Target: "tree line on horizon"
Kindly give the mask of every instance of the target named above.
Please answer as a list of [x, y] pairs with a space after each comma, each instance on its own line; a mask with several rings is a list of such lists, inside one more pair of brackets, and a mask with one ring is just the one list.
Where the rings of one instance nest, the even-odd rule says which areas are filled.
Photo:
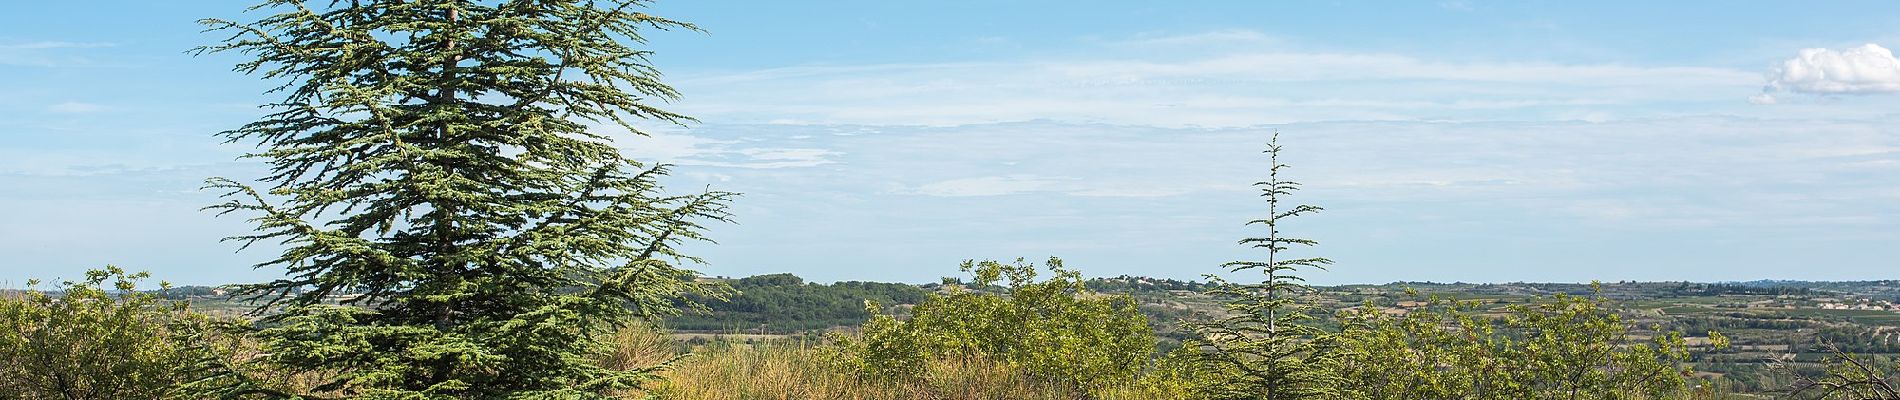
[[[1341, 312], [1317, 309], [1302, 275], [1333, 264], [1305, 252], [1317, 242], [1284, 233], [1290, 221], [1322, 209], [1290, 200], [1300, 184], [1286, 178], [1277, 132], [1267, 144], [1262, 216], [1247, 222], [1258, 234], [1238, 241], [1259, 256], [1218, 266], [1234, 280], [1209, 274], [1204, 293], [1223, 300], [1222, 313], [1172, 322], [1192, 336], [1178, 347], [1159, 353], [1153, 326], [1128, 296], [1100, 294], [1060, 261], [965, 261], [960, 268], [971, 277], [923, 295], [871, 284], [858, 289], [915, 304], [900, 319], [878, 302], [862, 303], [863, 328], [790, 347], [709, 347], [683, 354], [659, 350], [658, 321], [748, 288], [783, 287], [789, 275], [726, 283], [700, 280], [682, 243], [708, 241], [708, 225], [730, 221], [735, 192], [677, 192], [660, 184], [672, 167], [629, 159], [591, 125], [612, 124], [641, 135], [645, 124], [686, 124], [694, 120], [659, 106], [680, 96], [651, 64], [643, 32], [699, 28], [644, 12], [644, 0], [264, 0], [257, 19], [200, 21], [225, 40], [194, 51], [246, 55], [235, 71], [280, 83], [264, 117], [221, 134], [226, 141], [255, 145], [269, 173], [257, 179], [210, 178], [205, 187], [225, 195], [210, 211], [247, 218], [254, 230], [228, 239], [239, 244], [278, 243], [284, 250], [256, 266], [284, 269], [282, 278], [233, 287], [233, 298], [257, 302], [246, 317], [210, 316], [133, 288], [149, 275], [109, 267], [52, 287], [58, 296], [30, 290], [0, 298], [0, 399], [537, 399], [698, 398], [1427, 399], [1622, 399], [1715, 398], [1726, 394], [1683, 364], [1690, 355], [1683, 331], [1641, 335], [1595, 295], [1558, 295], [1493, 314], [1447, 298], [1399, 316], [1369, 305]], [[1800, 377], [1803, 396], [1895, 399], [1889, 365], [1842, 355], [1821, 375]]]

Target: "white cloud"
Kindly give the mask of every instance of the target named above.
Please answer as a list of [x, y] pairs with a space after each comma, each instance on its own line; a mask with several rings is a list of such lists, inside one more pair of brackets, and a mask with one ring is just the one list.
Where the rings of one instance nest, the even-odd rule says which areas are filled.
[[1839, 50], [1823, 48], [1809, 48], [1801, 50], [1797, 56], [1772, 67], [1767, 76], [1768, 83], [1763, 89], [1763, 93], [1750, 98], [1751, 102], [1758, 104], [1775, 104], [1774, 92], [1784, 92], [1823, 95], [1850, 94], [1875, 94], [1900, 92], [1900, 59], [1896, 59], [1890, 50], [1876, 44], [1869, 43], [1861, 46]]
[[58, 113], [67, 113], [72, 114], [97, 112], [105, 109], [105, 107], [97, 104], [81, 102], [69, 101], [51, 105], [47, 107], [47, 111]]

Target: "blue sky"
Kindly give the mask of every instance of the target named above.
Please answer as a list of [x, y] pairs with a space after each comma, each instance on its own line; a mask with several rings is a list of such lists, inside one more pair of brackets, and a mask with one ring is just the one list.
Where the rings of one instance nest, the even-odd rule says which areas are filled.
[[[1263, 206], [1246, 186], [1264, 174], [1261, 146], [1273, 130], [1282, 132], [1294, 178], [1308, 183], [1298, 199], [1328, 208], [1287, 228], [1322, 242], [1312, 253], [1337, 260], [1335, 270], [1310, 274], [1312, 282], [1843, 279], [1895, 279], [1900, 242], [1900, 64], [1887, 49], [1900, 44], [1900, 3], [1886, 2], [1133, 2], [661, 1], [651, 12], [696, 23], [709, 32], [655, 32], [656, 61], [687, 98], [670, 106], [704, 121], [688, 127], [651, 126], [652, 137], [620, 136], [630, 155], [681, 165], [673, 185], [740, 191], [736, 224], [713, 226], [718, 245], [698, 246], [707, 274], [736, 276], [790, 271], [815, 280], [929, 281], [954, 273], [959, 259], [1061, 256], [1090, 276], [1129, 274], [1191, 279], [1250, 253], [1234, 244]], [[195, 188], [209, 176], [254, 177], [259, 165], [236, 158], [251, 149], [212, 136], [256, 117], [270, 83], [228, 71], [236, 55], [189, 57], [184, 50], [218, 40], [191, 22], [204, 17], [243, 18], [244, 2], [35, 2], [6, 5], [0, 21], [0, 282], [75, 276], [85, 268], [115, 263], [182, 284], [265, 280], [276, 272], [247, 267], [271, 256], [270, 248], [240, 252], [217, 238], [247, 231], [244, 222], [197, 211], [215, 198]]]

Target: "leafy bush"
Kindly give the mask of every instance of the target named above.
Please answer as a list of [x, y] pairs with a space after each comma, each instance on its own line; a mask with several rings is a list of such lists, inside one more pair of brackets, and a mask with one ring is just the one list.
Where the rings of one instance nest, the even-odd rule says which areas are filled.
[[177, 341], [168, 340], [174, 324], [185, 322], [183, 303], [167, 303], [154, 294], [134, 292], [137, 282], [149, 276], [146, 272], [131, 274], [110, 265], [104, 269], [88, 271], [85, 280], [61, 282], [56, 296], [33, 289], [37, 282], [29, 282], [29, 290], [0, 297], [0, 399], [158, 399], [178, 379], [180, 365], [187, 355]]
[[909, 321], [879, 314], [864, 325], [860, 338], [840, 340], [834, 358], [848, 369], [866, 376], [912, 379], [936, 372], [931, 370], [938, 360], [959, 360], [963, 365], [987, 362], [1000, 362], [1044, 383], [1090, 392], [1132, 381], [1147, 363], [1156, 346], [1152, 330], [1130, 297], [1101, 295], [1088, 290], [1077, 272], [1063, 268], [1059, 259], [1051, 258], [1044, 264], [1053, 276], [1045, 281], [1037, 281], [1037, 267], [1020, 259], [1013, 263], [965, 261], [961, 268], [975, 277], [970, 288], [948, 285], [946, 294], [933, 295], [912, 309]]
[[[1687, 397], [1691, 371], [1682, 364], [1690, 357], [1683, 336], [1677, 332], [1654, 332], [1647, 340], [1597, 298], [1557, 295], [1548, 302], [1510, 306], [1502, 317], [1479, 312], [1479, 303], [1432, 299], [1432, 305], [1392, 315], [1393, 310], [1368, 305], [1346, 315], [1346, 327], [1338, 336], [1344, 390], [1361, 399], [1648, 399]], [[1711, 334], [1717, 346], [1726, 344], [1720, 334]]]

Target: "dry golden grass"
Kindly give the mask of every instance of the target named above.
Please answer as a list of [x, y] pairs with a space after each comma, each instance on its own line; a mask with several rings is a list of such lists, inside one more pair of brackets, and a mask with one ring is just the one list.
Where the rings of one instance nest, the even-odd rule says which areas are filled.
[[654, 365], [668, 361], [676, 356], [674, 341], [668, 338], [655, 328], [637, 325], [631, 325], [617, 331], [606, 341], [613, 346], [612, 351], [599, 357], [600, 365], [609, 369], [624, 370]]
[[[1070, 388], [1033, 379], [1008, 364], [980, 358], [939, 360], [929, 364], [923, 376], [906, 379], [863, 378], [825, 362], [822, 348], [814, 344], [793, 339], [753, 343], [716, 343], [695, 348], [691, 356], [675, 361], [673, 368], [661, 374], [667, 379], [651, 384], [647, 392], [621, 394], [626, 398], [641, 398], [648, 394], [667, 400], [994, 400], [1154, 399], [1174, 398], [1135, 385], [1109, 390], [1091, 397]], [[606, 366], [625, 368], [649, 365], [674, 358], [679, 347], [665, 336], [650, 330], [632, 329], [614, 336], [615, 351], [601, 360]]]
[[682, 361], [665, 374], [667, 380], [654, 388], [653, 393], [664, 399], [687, 400], [828, 399], [898, 400], [903, 399], [1014, 399], [1037, 400], [1077, 399], [1082, 397], [1061, 388], [1038, 384], [1005, 365], [982, 360], [945, 360], [931, 364], [924, 376], [908, 380], [863, 379], [825, 364], [814, 346], [791, 342], [750, 345], [712, 345], [701, 349], [692, 357]]

